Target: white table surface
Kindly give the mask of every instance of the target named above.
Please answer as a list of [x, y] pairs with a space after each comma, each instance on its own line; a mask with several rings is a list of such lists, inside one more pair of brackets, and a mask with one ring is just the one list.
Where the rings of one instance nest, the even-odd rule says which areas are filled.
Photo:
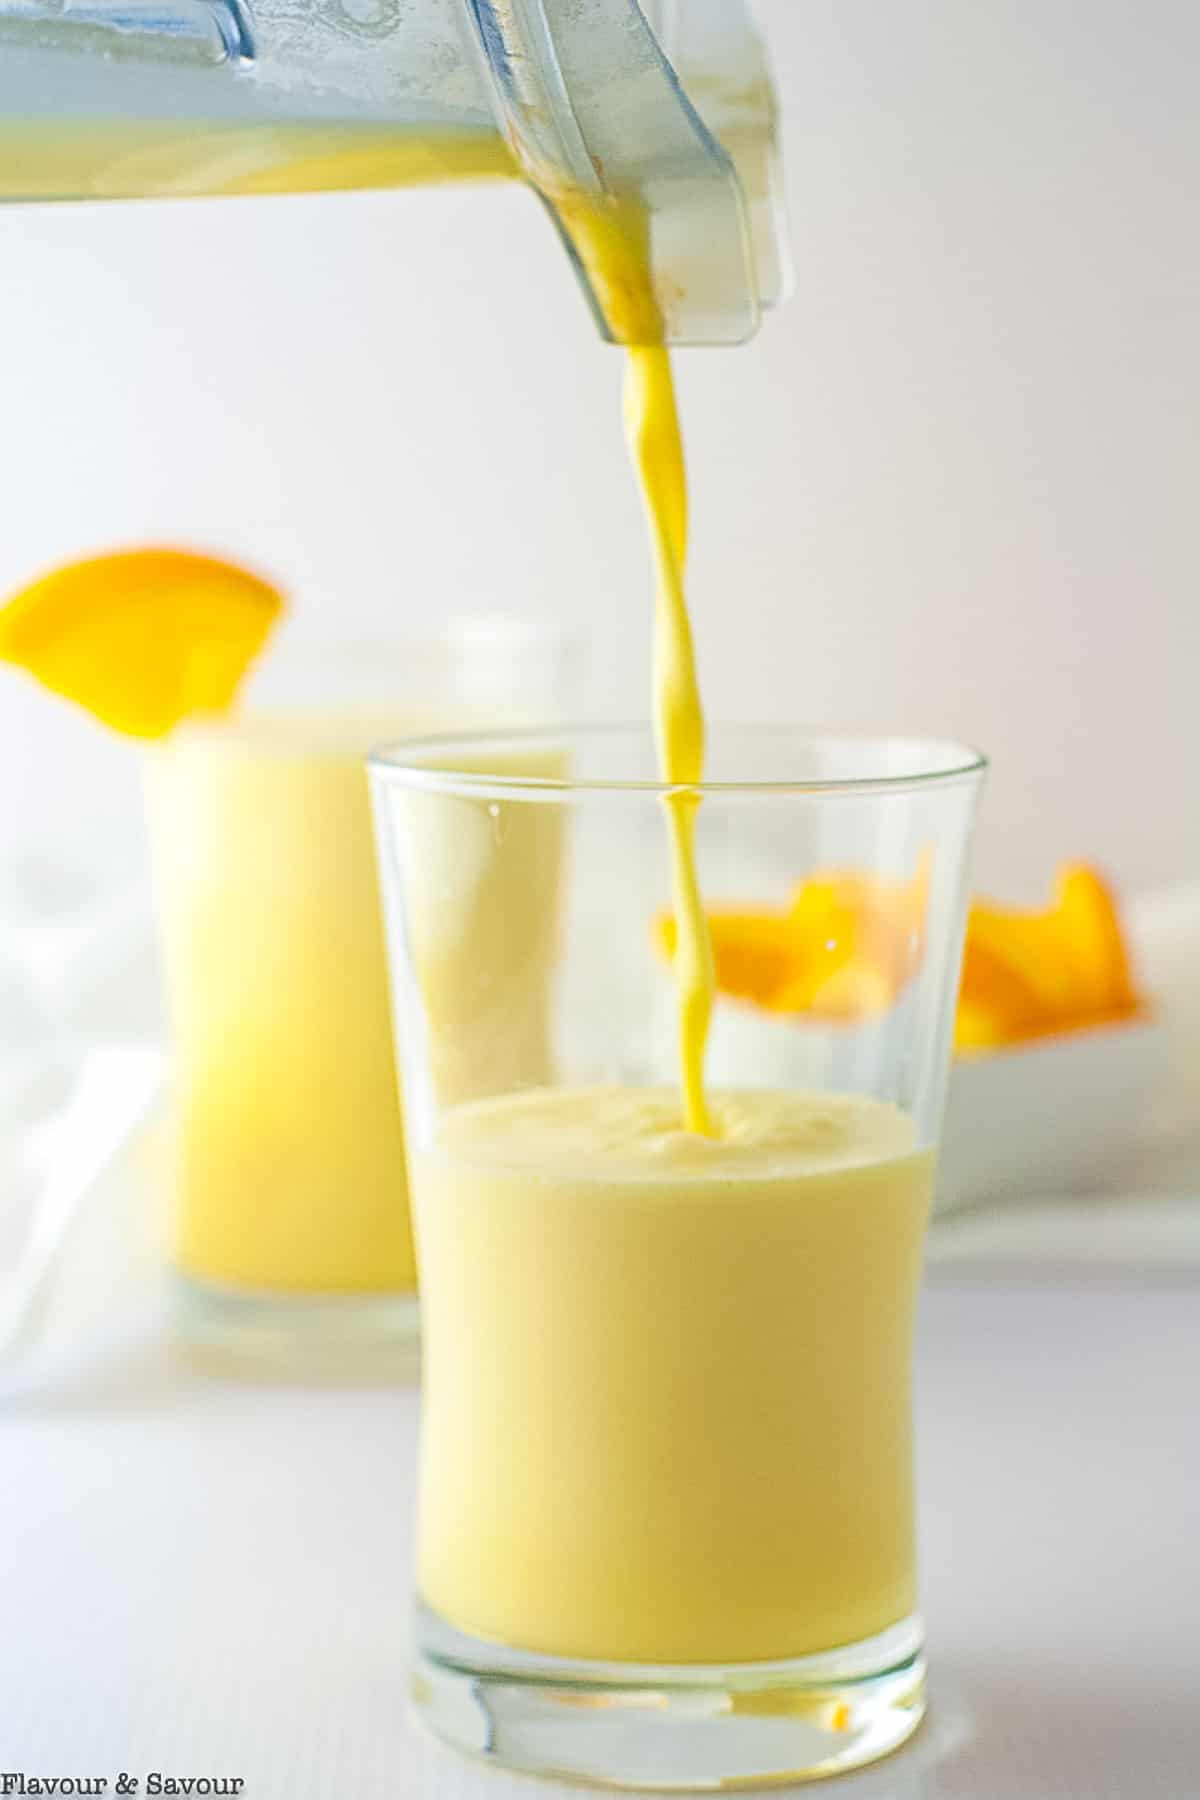
[[[246, 1800], [490, 1800], [568, 1792], [467, 1764], [431, 1744], [409, 1719], [404, 1694], [407, 1566], [418, 1399], [410, 1389], [273, 1387], [227, 1382], [179, 1370], [160, 1337], [143, 1325], [50, 1379], [9, 1381], [0, 1400], [0, 1771], [82, 1776], [150, 1773], [242, 1776]], [[934, 1712], [918, 1740], [889, 1763], [830, 1785], [839, 1800], [1188, 1800], [1200, 1794], [1200, 1285], [1192, 1278], [967, 1274], [940, 1269], [925, 1292], [918, 1365], [924, 1596], [934, 1674]]]

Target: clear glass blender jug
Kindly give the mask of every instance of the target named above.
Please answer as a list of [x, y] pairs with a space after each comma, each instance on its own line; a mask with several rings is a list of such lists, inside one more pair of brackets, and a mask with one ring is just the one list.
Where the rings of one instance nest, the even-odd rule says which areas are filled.
[[[760, 38], [737, 0], [321, 0], [0, 0], [0, 199], [44, 199], [290, 191], [389, 186], [467, 175], [519, 174], [537, 190], [556, 221], [603, 333], [615, 342], [734, 343], [750, 336], [783, 287], [782, 228], [775, 194], [775, 100]], [[614, 219], [618, 238], [637, 236], [650, 273], [654, 307], [630, 315], [598, 272], [597, 241], [611, 243]]]

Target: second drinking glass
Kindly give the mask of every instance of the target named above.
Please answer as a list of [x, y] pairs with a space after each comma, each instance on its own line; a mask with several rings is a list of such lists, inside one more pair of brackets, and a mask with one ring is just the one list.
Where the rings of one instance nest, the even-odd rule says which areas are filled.
[[558, 633], [498, 617], [465, 621], [432, 640], [319, 649], [270, 657], [236, 717], [186, 725], [149, 758], [147, 777], [150, 831], [175, 1044], [174, 1248], [183, 1331], [210, 1351], [301, 1367], [360, 1366], [364, 1356], [393, 1371], [416, 1350], [417, 1310], [401, 1113], [397, 1098], [383, 938], [364, 755], [371, 744], [400, 730], [459, 728], [480, 717], [545, 722], [559, 716], [570, 646]]

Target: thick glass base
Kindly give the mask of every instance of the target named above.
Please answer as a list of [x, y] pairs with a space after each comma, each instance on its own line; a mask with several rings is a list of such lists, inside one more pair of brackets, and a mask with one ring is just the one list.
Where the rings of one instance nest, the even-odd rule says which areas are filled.
[[309, 1381], [410, 1381], [419, 1373], [419, 1307], [415, 1293], [388, 1293], [334, 1296], [256, 1292], [227, 1288], [177, 1273], [175, 1319], [179, 1335], [192, 1361], [223, 1373], [265, 1374]]
[[418, 1609], [413, 1694], [422, 1718], [440, 1738], [465, 1753], [515, 1770], [612, 1787], [660, 1791], [718, 1791], [810, 1780], [847, 1771], [885, 1756], [912, 1735], [925, 1710], [925, 1673], [920, 1622], [914, 1617], [867, 1641], [792, 1660], [715, 1667], [695, 1665], [659, 1666], [581, 1662], [512, 1651], [463, 1635], [423, 1607]]

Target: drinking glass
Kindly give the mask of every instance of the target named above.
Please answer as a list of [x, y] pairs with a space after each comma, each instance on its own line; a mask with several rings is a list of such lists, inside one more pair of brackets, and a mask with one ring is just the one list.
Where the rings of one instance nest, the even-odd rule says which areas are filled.
[[713, 915], [719, 985], [707, 1066], [716, 1141], [686, 1132], [678, 1096], [666, 805], [649, 728], [602, 727], [403, 743], [370, 759], [424, 1308], [424, 1407], [419, 1489], [415, 1695], [434, 1731], [462, 1749], [526, 1771], [665, 1790], [803, 1778], [866, 1763], [905, 1740], [923, 1714], [925, 1671], [914, 1558], [910, 1383], [912, 1323], [946, 1079], [964, 919], [968, 848], [983, 759], [954, 743], [807, 736], [790, 728], [713, 729], [709, 779], [693, 792], [701, 886]]
[[397, 1097], [378, 884], [364, 756], [372, 743], [400, 731], [460, 728], [479, 718], [545, 723], [561, 715], [561, 693], [571, 645], [557, 633], [505, 617], [480, 617], [423, 640], [317, 645], [268, 656], [237, 716], [189, 723], [147, 759], [149, 827], [174, 1039], [173, 1235], [181, 1332], [211, 1353], [304, 1366], [378, 1361], [382, 1373], [414, 1361], [418, 1320], [401, 1113]]

